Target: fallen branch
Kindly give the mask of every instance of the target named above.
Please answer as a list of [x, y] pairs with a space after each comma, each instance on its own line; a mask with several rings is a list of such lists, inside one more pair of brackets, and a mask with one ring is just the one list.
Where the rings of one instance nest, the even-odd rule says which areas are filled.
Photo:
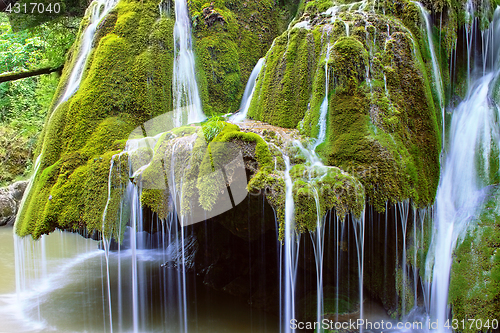
[[12, 81], [26, 78], [45, 74], [49, 74], [53, 72], [58, 72], [62, 71], [63, 67], [64, 66], [61, 66], [57, 68], [43, 68], [30, 71], [19, 72], [13, 73], [9, 73], [0, 75], [0, 83]]

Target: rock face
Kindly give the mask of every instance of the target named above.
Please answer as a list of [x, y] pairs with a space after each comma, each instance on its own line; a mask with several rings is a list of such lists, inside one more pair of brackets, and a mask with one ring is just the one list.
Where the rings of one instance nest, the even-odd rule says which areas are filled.
[[[159, 115], [173, 110], [172, 87], [174, 49], [173, 33], [175, 18], [172, 12], [160, 14], [157, 1], [122, 0], [100, 23], [93, 41], [94, 46], [78, 91], [52, 111], [41, 135], [36, 155], [41, 154], [40, 166], [16, 230], [19, 235], [32, 235], [36, 238], [57, 228], [70, 229], [86, 228], [90, 231], [101, 230], [103, 212], [108, 196], [107, 180], [112, 156], [122, 151], [126, 139], [134, 128]], [[284, 30], [293, 13], [282, 16], [281, 7], [292, 8], [286, 13], [292, 13], [299, 1], [289, 1], [280, 7], [272, 1], [248, 1], [241, 5], [234, 2], [230, 9], [220, 2], [209, 5], [204, 1], [188, 1], [193, 21], [193, 48], [197, 56], [197, 78], [205, 115], [236, 111], [253, 66], [264, 55], [275, 36]], [[79, 55], [79, 42], [75, 44], [69, 55], [54, 102], [56, 106]], [[89, 22], [86, 17], [82, 22], [81, 33]], [[207, 13], [210, 27], [206, 24], [203, 12]], [[280, 22], [285, 22], [284, 27], [278, 27]]]
[[[420, 18], [417, 5], [409, 1], [398, 1], [395, 9], [387, 5], [382, 13], [374, 3], [367, 2], [366, 8], [359, 8], [351, 2], [334, 6], [329, 2], [316, 0], [307, 2], [285, 33], [276, 38], [265, 59], [265, 64], [258, 79], [248, 114], [253, 119], [288, 128], [299, 128], [301, 133], [314, 138], [321, 132], [320, 123], [324, 125], [324, 142], [316, 148], [330, 166], [336, 166], [356, 176], [365, 187], [370, 203], [380, 212], [384, 212], [386, 203], [410, 199], [421, 207], [432, 204], [439, 179], [439, 150], [440, 146], [438, 121], [426, 64], [429, 60], [421, 47], [422, 34], [418, 27]], [[321, 115], [325, 106], [327, 110], [325, 116]]]
[[7, 187], [0, 188], [0, 226], [9, 225], [13, 225], [15, 220], [16, 214], [18, 209], [25, 190], [29, 181], [19, 181]]

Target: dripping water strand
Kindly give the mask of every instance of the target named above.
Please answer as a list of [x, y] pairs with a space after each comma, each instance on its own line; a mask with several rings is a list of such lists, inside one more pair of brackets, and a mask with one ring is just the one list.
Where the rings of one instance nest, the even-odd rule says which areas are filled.
[[433, 73], [434, 82], [438, 99], [439, 107], [441, 111], [441, 115], [442, 127], [441, 131], [442, 136], [441, 140], [442, 150], [442, 155], [444, 151], [445, 135], [445, 108], [444, 91], [441, 73], [433, 41], [432, 28], [430, 20], [430, 15], [425, 8], [420, 2], [415, 2], [415, 3], [421, 11], [421, 15], [425, 22], [425, 27], [427, 38], [427, 42], [429, 49], [432, 63]]
[[265, 64], [265, 58], [260, 58], [251, 73], [247, 83], [245, 89], [240, 105], [239, 112], [232, 116], [229, 120], [235, 122], [240, 122], [246, 119], [250, 106], [256, 87], [256, 82], [260, 73], [262, 69]]

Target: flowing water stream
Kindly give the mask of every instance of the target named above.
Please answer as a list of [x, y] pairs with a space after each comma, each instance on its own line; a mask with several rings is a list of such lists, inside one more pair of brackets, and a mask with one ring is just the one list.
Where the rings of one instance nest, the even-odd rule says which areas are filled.
[[78, 89], [81, 82], [87, 61], [93, 47], [95, 34], [98, 26], [102, 19], [115, 7], [119, 0], [95, 0], [89, 7], [87, 11], [91, 12], [86, 14], [89, 15], [89, 24], [82, 35], [80, 43], [80, 47], [78, 51], [78, 55], [72, 69], [64, 90], [58, 103], [54, 110], [58, 108], [60, 104], [69, 99]]
[[188, 9], [186, 0], [175, 0], [175, 12], [174, 39], [174, 55], [173, 78], [172, 82], [173, 90], [174, 122], [175, 126], [179, 126], [191, 123], [203, 121], [206, 117], [204, 116], [196, 78], [195, 67], [195, 57], [192, 49], [191, 18]]
[[[498, 108], [493, 96], [499, 73], [498, 60], [498, 45], [500, 36], [498, 33], [500, 9], [496, 9], [494, 20], [489, 29], [482, 34], [482, 45], [488, 45], [487, 41], [497, 47], [485, 48], [476, 71], [471, 71], [467, 81], [472, 82], [465, 98], [453, 112], [449, 136], [449, 145], [442, 169], [439, 187], [436, 196], [434, 223], [435, 227], [430, 252], [427, 258], [427, 280], [432, 281], [428, 306], [432, 320], [437, 320], [439, 324], [438, 331], [443, 332], [448, 330], [443, 326], [448, 318], [448, 292], [453, 251], [475, 217], [483, 199], [487, 193], [485, 189], [490, 183], [490, 168], [493, 156], [493, 151], [500, 143], [498, 120], [499, 115]], [[474, 40], [466, 36], [467, 40]]]
[[[432, 267], [432, 284], [430, 302], [430, 312], [432, 317], [443, 324], [448, 318], [448, 292], [450, 272], [452, 261], [452, 253], [461, 237], [466, 231], [469, 224], [474, 218], [482, 200], [486, 194], [483, 189], [488, 185], [488, 177], [484, 178], [488, 173], [492, 143], [500, 143], [495, 119], [498, 119], [498, 109], [491, 103], [490, 92], [498, 72], [494, 71], [484, 76], [474, 82], [466, 98], [454, 112], [450, 132], [450, 144], [437, 193], [435, 219], [436, 230], [433, 237], [432, 252], [428, 259], [429, 271]], [[478, 161], [480, 161], [481, 169], [478, 170]]]
[[265, 63], [265, 58], [260, 58], [251, 73], [247, 83], [245, 89], [240, 105], [239, 112], [230, 118], [230, 121], [236, 122], [240, 122], [246, 119], [247, 114], [250, 107], [251, 101], [254, 94], [257, 79], [261, 71], [261, 70]]
[[[153, 248], [149, 247], [154, 238], [144, 233], [136, 234], [136, 243], [145, 245], [133, 251], [130, 247], [132, 240], [129, 228], [122, 249], [109, 252], [109, 266], [111, 289], [108, 291], [105, 252], [98, 248], [98, 242], [70, 233], [57, 231], [35, 242], [29, 238], [17, 239], [12, 238], [12, 227], [0, 228], [0, 236], [2, 284], [0, 288], [0, 319], [2, 323], [1, 332], [110, 332], [108, 293], [111, 292], [112, 324], [115, 331], [124, 332], [157, 332], [278, 332], [277, 320], [273, 316], [251, 308], [248, 304], [222, 292], [218, 292], [204, 285], [192, 274], [186, 274], [185, 280], [188, 287], [186, 294], [188, 330], [184, 330], [178, 311], [178, 274], [175, 268], [162, 267], [162, 264], [178, 256], [178, 248], [173, 241], [170, 246]], [[142, 320], [136, 323], [134, 316], [134, 297], [139, 304], [138, 314]], [[156, 243], [167, 244], [169, 240], [165, 237]], [[14, 256], [22, 266], [14, 267]], [[134, 276], [138, 278], [137, 285]]]
[[[294, 185], [290, 172], [293, 167], [293, 154], [280, 149], [284, 163], [283, 177], [285, 189], [283, 242], [277, 242], [279, 274], [279, 319], [254, 309], [237, 299], [204, 286], [190, 270], [198, 245], [197, 240], [188, 230], [189, 218], [181, 214], [184, 205], [182, 192], [185, 175], [176, 173], [181, 164], [187, 170], [191, 165], [183, 165], [182, 154], [192, 154], [196, 135], [176, 140], [171, 152], [168, 179], [173, 210], [165, 220], [154, 219], [151, 233], [142, 232], [146, 218], [141, 205], [143, 182], [139, 176], [149, 164], [134, 166], [132, 160], [128, 161], [131, 181], [124, 184], [125, 194], [120, 207], [120, 216], [126, 215], [125, 239], [123, 244], [112, 244], [111, 239], [104, 238], [100, 249], [97, 242], [77, 235], [58, 231], [35, 242], [28, 238], [20, 239], [8, 228], [0, 229], [0, 246], [4, 254], [0, 263], [4, 281], [0, 289], [0, 320], [8, 330], [23, 332], [103, 332], [292, 332], [289, 323], [298, 316], [301, 277], [298, 276], [300, 256], [305, 253], [305, 237], [296, 232], [295, 216]], [[407, 261], [407, 249], [410, 243], [423, 245], [425, 210], [412, 209], [408, 200], [394, 205], [396, 264], [401, 270], [401, 285], [401, 311], [406, 319], [427, 317], [440, 322], [439, 333], [447, 330], [442, 326], [448, 317], [448, 290], [453, 251], [477, 213], [477, 209], [486, 195], [492, 150], [500, 145], [500, 135], [497, 121], [500, 116], [492, 95], [499, 77], [498, 58], [500, 10], [496, 10], [492, 26], [481, 34], [482, 57], [476, 64], [468, 63], [468, 91], [466, 97], [453, 112], [449, 134], [449, 144], [442, 158], [442, 170], [434, 210], [434, 232], [426, 263], [425, 312], [417, 306], [418, 283], [417, 252]], [[372, 214], [363, 212], [358, 220], [352, 217], [341, 221], [331, 213], [320, 217], [319, 199], [321, 194], [318, 188], [312, 188], [317, 212], [316, 231], [310, 234], [314, 263], [315, 321], [320, 322], [325, 314], [325, 247], [332, 236], [335, 247], [335, 304], [338, 311], [343, 289], [357, 289], [358, 309], [353, 316], [363, 318], [372, 315], [365, 313], [364, 278], [365, 252], [365, 223], [372, 225]], [[174, 101], [173, 124], [177, 126], [204, 120], [196, 78], [190, 19], [186, 0], [175, 0], [173, 95]], [[97, 25], [116, 4], [114, 0], [98, 1], [93, 4], [90, 23], [82, 37], [79, 54], [59, 104], [71, 97], [79, 86]], [[314, 149], [325, 140], [328, 101], [330, 44], [325, 51], [325, 95], [320, 108], [318, 136], [309, 149], [297, 141], [289, 142], [305, 159], [311, 181], [325, 175], [328, 169], [315, 154]], [[444, 90], [433, 42], [429, 13], [417, 2], [424, 19], [438, 101], [442, 116], [444, 145]], [[231, 118], [232, 122], [242, 122], [246, 117], [264, 59], [260, 59], [250, 75], [240, 107], [241, 112]], [[156, 145], [160, 135], [129, 141], [122, 157]], [[114, 155], [110, 166], [107, 203], [103, 213], [103, 234], [106, 230], [106, 215], [111, 198], [113, 173], [120, 155]], [[472, 32], [477, 28], [473, 22], [468, 26], [466, 39], [470, 56], [475, 42]], [[356, 248], [356, 262], [352, 263], [340, 248]], [[407, 286], [413, 287], [413, 309], [406, 308]], [[351, 270], [358, 273], [356, 284], [343, 277]], [[387, 243], [388, 213], [385, 214], [385, 262], [387, 258]], [[339, 20], [337, 6], [330, 9], [332, 21]], [[345, 34], [349, 35], [349, 22], [341, 20], [345, 25]], [[362, 2], [357, 11], [362, 12], [368, 2]], [[473, 16], [474, 6], [469, 2], [469, 15]], [[414, 237], [408, 237], [410, 221]], [[402, 251], [398, 252], [398, 243], [402, 243]]]

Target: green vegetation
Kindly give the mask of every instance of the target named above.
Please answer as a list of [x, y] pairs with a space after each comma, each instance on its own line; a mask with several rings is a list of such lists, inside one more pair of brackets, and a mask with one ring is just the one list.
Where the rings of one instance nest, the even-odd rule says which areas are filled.
[[284, 33], [275, 40], [266, 57], [266, 63], [261, 73], [262, 79], [258, 80], [255, 90], [256, 97], [252, 99], [248, 115], [252, 118], [267, 122], [277, 126], [293, 128], [304, 118], [312, 91], [312, 86], [318, 63], [318, 59], [321, 46], [321, 33], [319, 29], [308, 31], [304, 29], [293, 29]]
[[[42, 140], [36, 152], [43, 152], [40, 169], [16, 229], [20, 235], [32, 234], [36, 238], [58, 226], [66, 228], [80, 228], [85, 225], [89, 231], [101, 230], [103, 212], [107, 199], [107, 184], [111, 156], [123, 150], [122, 140], [126, 138], [133, 128], [153, 117], [172, 109], [171, 85], [173, 50], [173, 19], [165, 17], [160, 19], [157, 4], [152, 1], [121, 1], [100, 26], [96, 43], [79, 90], [68, 100], [51, 113], [42, 133]], [[90, 200], [80, 200], [76, 207], [66, 200], [58, 206], [53, 205], [46, 199], [51, 195], [54, 202], [65, 196], [61, 188], [70, 186], [76, 199], [86, 194]], [[78, 52], [77, 46], [68, 54], [68, 60], [56, 96], [60, 96]], [[80, 156], [78, 163], [74, 163], [61, 175], [60, 168], [64, 160], [76, 154]], [[80, 30], [85, 29], [85, 19]], [[37, 208], [30, 207], [36, 203]]]
[[[39, 76], [15, 81], [0, 83], [0, 127], [3, 143], [0, 150], [0, 186], [19, 178], [26, 177], [31, 170], [33, 151], [59, 80], [59, 76], [56, 72], [52, 74]], [[44, 24], [30, 29], [14, 32], [6, 15], [2, 13], [0, 17], [0, 73], [17, 72], [24, 72], [47, 67], [58, 67], [64, 64], [66, 51], [74, 41], [79, 20], [69, 18]]]
[[205, 115], [223, 114], [238, 111], [245, 85], [252, 70], [259, 58], [263, 57], [276, 36], [285, 30], [288, 22], [292, 19], [299, 1], [295, 0], [289, 1], [280, 6], [276, 1], [218, 1], [190, 0], [189, 4], [193, 20], [193, 34], [196, 40], [195, 49], [199, 62], [199, 81]]
[[[383, 212], [386, 201], [397, 202], [406, 199], [412, 199], [416, 205], [422, 207], [432, 204], [439, 179], [439, 155], [440, 143], [436, 111], [426, 70], [420, 54], [420, 36], [412, 34], [411, 30], [416, 31], [420, 16], [417, 8], [408, 2], [399, 3], [403, 7], [396, 7], [408, 28], [398, 20], [381, 15], [372, 15], [367, 18], [355, 13], [342, 13], [332, 26], [325, 28], [326, 21], [320, 14], [327, 6], [321, 1], [311, 1], [305, 7], [304, 17], [317, 23], [308, 29], [293, 28], [277, 38], [267, 55], [263, 78], [257, 82], [258, 97], [253, 98], [249, 112], [250, 117], [284, 127], [297, 127], [306, 135], [317, 136], [320, 105], [328, 91], [329, 107], [327, 121], [327, 140], [317, 148], [329, 165], [336, 166], [356, 176], [364, 186], [370, 203]], [[324, 87], [326, 53], [330, 53], [329, 67], [330, 87]], [[360, 27], [352, 27], [351, 22], [363, 22]], [[346, 36], [346, 24], [350, 24], [350, 37]]]
[[[335, 2], [340, 8], [333, 23], [324, 13], [334, 4], [332, 0], [272, 1], [190, 0], [197, 73], [204, 113], [211, 118], [199, 125], [186, 126], [163, 133], [153, 145], [124, 153], [125, 142], [131, 133], [144, 135], [146, 122], [172, 110], [173, 39], [174, 19], [172, 13], [160, 13], [157, 0], [122, 0], [99, 25], [79, 89], [70, 99], [58, 105], [78, 57], [81, 39], [89, 18], [77, 19], [86, 5], [77, 0], [64, 3], [65, 16], [23, 18], [17, 15], [0, 15], [0, 72], [23, 72], [66, 64], [63, 72], [0, 84], [0, 186], [26, 175], [33, 167], [33, 157], [41, 157], [31, 190], [16, 226], [17, 234], [36, 238], [57, 228], [103, 232], [105, 236], [121, 240], [127, 209], [121, 202], [129, 179], [128, 160], [136, 173], [131, 181], [142, 185], [141, 204], [163, 219], [172, 211], [172, 184], [183, 215], [199, 208], [211, 213], [223, 201], [234, 169], [224, 169], [242, 153], [250, 194], [264, 193], [279, 223], [278, 237], [282, 241], [285, 215], [285, 164], [282, 151], [290, 157], [297, 233], [314, 231], [327, 211], [334, 209], [341, 221], [349, 214], [359, 218], [368, 204], [381, 214], [388, 204], [409, 200], [413, 209], [432, 206], [439, 178], [441, 141], [441, 117], [437, 87], [432, 74], [431, 54], [418, 7], [411, 0], [379, 1], [373, 11], [359, 12], [366, 3], [343, 0]], [[457, 250], [451, 279], [450, 296], [454, 318], [492, 318], [499, 313], [500, 275], [498, 189], [494, 188], [477, 221]], [[450, 76], [450, 56], [457, 46], [458, 29], [471, 20], [464, 14], [464, 0], [436, 0], [425, 3], [434, 13], [433, 39], [448, 102], [465, 94], [466, 59], [459, 54], [455, 64], [455, 77]], [[327, 99], [326, 138], [316, 149], [325, 166], [310, 165], [295, 146], [267, 130], [260, 134], [228, 122], [220, 115], [236, 111], [252, 69], [260, 57], [266, 57], [249, 110], [249, 117], [284, 128], [297, 129], [303, 137], [318, 138], [320, 106]], [[396, 314], [413, 306], [414, 296], [409, 280], [403, 286], [403, 272], [398, 261], [389, 273], [376, 272], [368, 278], [371, 292]], [[244, 240], [255, 240], [275, 224], [262, 228], [237, 218], [246, 210], [242, 205], [217, 220], [229, 231]], [[325, 292], [325, 313], [352, 312], [356, 305], [353, 295], [334, 296], [332, 289]], [[424, 270], [424, 257], [430, 242], [430, 229], [414, 231], [424, 244], [408, 244], [407, 262], [416, 255], [421, 278]], [[497, 146], [488, 162], [490, 175], [479, 175], [499, 182]], [[493, 6], [481, 6], [476, 14], [485, 28], [493, 16]], [[382, 281], [387, 278], [397, 284], [388, 295]], [[307, 312], [317, 296], [310, 294], [303, 300]], [[500, 97], [500, 80], [493, 88], [494, 98]]]
[[321, 167], [298, 164], [291, 168], [290, 173], [293, 183], [293, 192], [295, 208], [295, 221], [298, 232], [312, 231], [316, 230], [318, 221], [322, 221], [323, 217], [329, 210], [334, 209], [339, 217], [339, 220], [343, 221], [347, 214], [352, 214], [359, 218], [364, 210], [365, 204], [365, 194], [364, 189], [360, 182], [354, 177], [335, 167]]
[[[452, 306], [453, 318], [458, 320], [481, 319], [484, 325], [487, 319], [496, 319], [500, 311], [500, 210], [499, 206], [500, 194], [500, 189], [497, 185], [491, 188], [491, 192], [483, 207], [479, 216], [455, 252], [451, 274], [449, 300]], [[468, 324], [464, 332], [475, 332], [476, 328], [471, 329]]]

